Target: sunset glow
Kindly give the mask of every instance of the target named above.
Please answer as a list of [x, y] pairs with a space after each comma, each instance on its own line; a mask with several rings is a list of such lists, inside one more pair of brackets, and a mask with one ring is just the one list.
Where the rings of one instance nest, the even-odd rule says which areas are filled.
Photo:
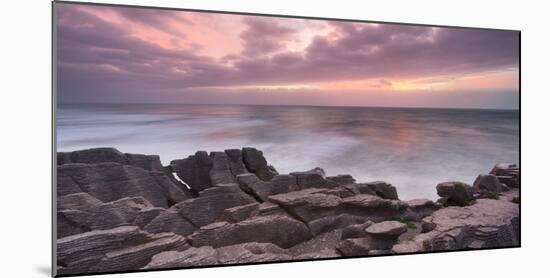
[[[456, 107], [456, 99], [466, 98], [465, 107], [518, 109], [519, 90], [518, 55], [519, 37], [517, 33], [502, 31], [427, 27], [389, 24], [360, 23], [190, 12], [90, 5], [58, 4], [56, 8], [58, 75], [57, 83], [61, 101], [68, 103], [107, 102], [166, 103], [233, 103], [264, 104], [268, 101], [274, 101], [278, 104], [302, 104], [311, 101], [312, 105], [408, 106]], [[426, 95], [434, 95], [438, 101], [424, 101]], [[279, 95], [278, 99], [265, 95], [269, 92]], [[410, 96], [403, 99], [404, 92]]]

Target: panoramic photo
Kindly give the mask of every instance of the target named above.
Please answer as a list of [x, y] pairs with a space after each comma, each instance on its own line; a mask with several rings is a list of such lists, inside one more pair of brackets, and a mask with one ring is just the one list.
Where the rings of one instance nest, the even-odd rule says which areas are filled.
[[520, 247], [520, 135], [519, 32], [515, 31], [281, 17], [60, 2], [54, 4], [56, 180], [55, 185], [54, 245], [57, 275], [68, 275], [370, 256], [511, 247]]

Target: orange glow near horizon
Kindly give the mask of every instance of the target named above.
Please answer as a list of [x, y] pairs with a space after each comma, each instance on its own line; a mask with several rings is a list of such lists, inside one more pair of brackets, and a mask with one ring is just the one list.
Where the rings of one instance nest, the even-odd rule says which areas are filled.
[[[418, 105], [417, 96], [430, 105], [453, 105], [457, 100], [450, 95], [467, 92], [477, 94], [483, 106], [518, 106], [514, 95], [519, 93], [519, 57], [516, 52], [517, 40], [513, 33], [479, 30], [411, 26], [391, 24], [362, 23], [195, 12], [86, 5], [60, 4], [57, 23], [60, 36], [67, 38], [63, 49], [71, 49], [57, 62], [62, 70], [71, 71], [70, 77], [76, 79], [65, 82], [69, 93], [92, 77], [110, 82], [94, 82], [89, 88], [101, 88], [100, 92], [118, 92], [113, 95], [105, 95], [106, 100], [133, 99], [139, 93], [140, 101], [165, 102], [213, 102], [220, 101], [213, 94], [223, 92], [227, 98], [245, 93], [244, 102], [263, 102], [307, 103], [314, 94], [316, 100], [344, 105], [403, 105]], [[94, 92], [83, 93], [71, 101], [76, 102], [93, 99]], [[194, 91], [198, 93], [190, 100], [186, 94]], [[500, 96], [502, 92], [508, 96], [505, 104]], [[484, 92], [498, 93], [490, 96]]]

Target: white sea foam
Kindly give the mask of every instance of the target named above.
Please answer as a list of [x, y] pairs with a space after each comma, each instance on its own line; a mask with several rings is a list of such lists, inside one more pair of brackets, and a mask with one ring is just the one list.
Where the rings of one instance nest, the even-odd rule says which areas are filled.
[[57, 127], [58, 151], [68, 151], [86, 148], [110, 146], [125, 152], [152, 154], [160, 154], [163, 164], [168, 164], [171, 160], [185, 157], [199, 150], [211, 151], [250, 146], [263, 150], [266, 157], [281, 173], [310, 169], [314, 167], [323, 167], [328, 175], [351, 174], [359, 181], [385, 180], [397, 186], [400, 197], [405, 199], [425, 197], [436, 198], [435, 185], [441, 181], [458, 180], [472, 184], [478, 173], [487, 173], [496, 162], [519, 162], [518, 111], [412, 109], [348, 108], [326, 107], [237, 106], [175, 105], [87, 105], [83, 106], [61, 106], [58, 110]]

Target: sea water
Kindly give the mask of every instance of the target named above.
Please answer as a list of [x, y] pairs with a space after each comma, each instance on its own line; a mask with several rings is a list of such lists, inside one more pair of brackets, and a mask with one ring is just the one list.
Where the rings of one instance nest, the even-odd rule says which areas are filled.
[[266, 158], [280, 173], [307, 170], [316, 167], [322, 167], [327, 175], [350, 174], [359, 182], [380, 180], [388, 182], [396, 186], [401, 199], [422, 198], [437, 198], [435, 187], [440, 182], [457, 180], [472, 184], [478, 174], [489, 172], [494, 164], [500, 162], [519, 163], [519, 112], [515, 110], [493, 110], [405, 108], [340, 107], [232, 105], [114, 104], [94, 104], [76, 105], [58, 105], [56, 117], [57, 151], [69, 151], [97, 147], [114, 147], [123, 152], [149, 154], [159, 154], [164, 165], [175, 159], [184, 158], [198, 150], [217, 151], [233, 148], [254, 147], [263, 151]]

